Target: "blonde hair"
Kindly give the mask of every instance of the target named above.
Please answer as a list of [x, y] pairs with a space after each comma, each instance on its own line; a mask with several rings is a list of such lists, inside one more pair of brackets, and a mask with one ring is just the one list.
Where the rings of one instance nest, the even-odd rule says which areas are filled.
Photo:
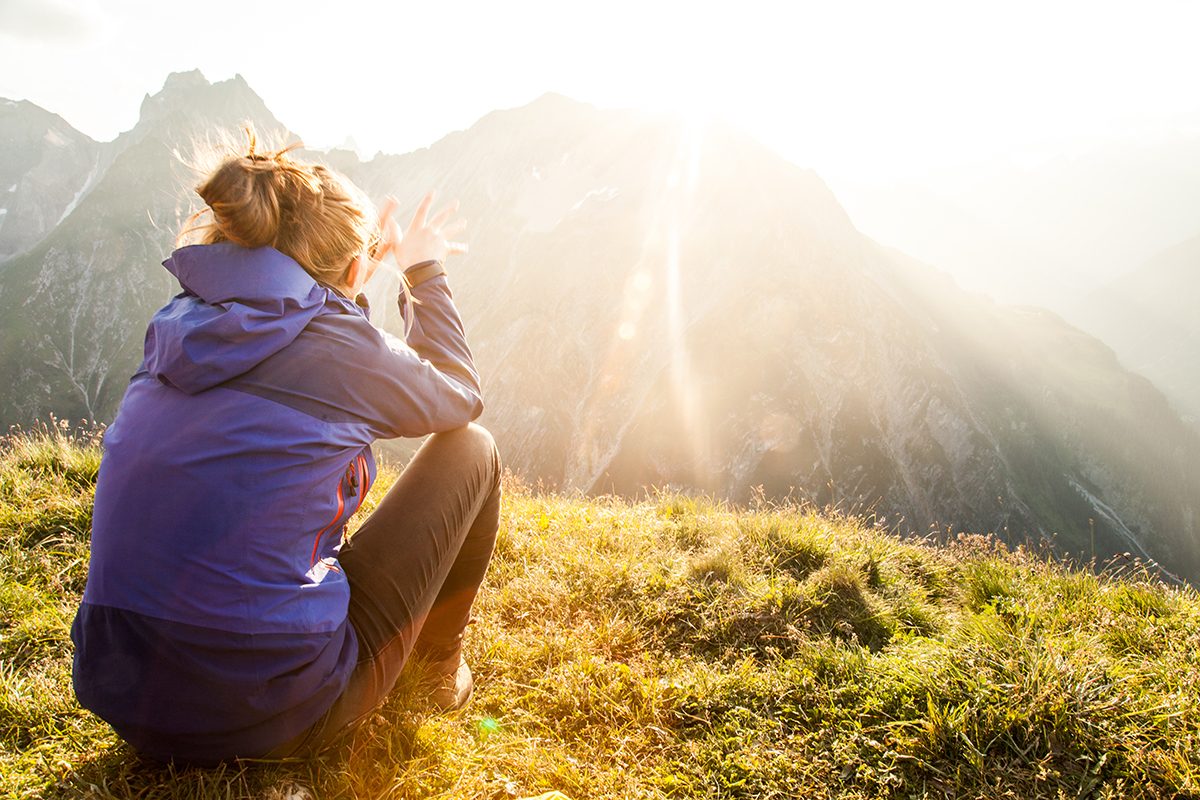
[[[229, 145], [206, 145], [203, 159], [220, 161], [213, 168], [203, 170], [203, 179], [194, 189], [207, 206], [190, 216], [175, 244], [231, 242], [247, 248], [270, 246], [295, 260], [317, 281], [330, 286], [341, 285], [351, 261], [365, 252], [372, 259], [380, 240], [378, 217], [369, 199], [349, 181], [324, 165], [293, 160], [288, 153], [302, 146], [299, 142], [264, 153], [257, 151], [258, 138], [252, 126], [245, 127], [249, 146], [244, 153], [233, 152]], [[206, 214], [212, 218], [201, 222]]]

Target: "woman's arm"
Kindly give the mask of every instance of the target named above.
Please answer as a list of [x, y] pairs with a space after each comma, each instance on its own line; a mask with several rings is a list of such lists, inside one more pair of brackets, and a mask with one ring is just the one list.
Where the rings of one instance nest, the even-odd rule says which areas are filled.
[[462, 230], [466, 221], [449, 222], [458, 207], [457, 201], [429, 217], [433, 197], [432, 191], [422, 199], [407, 230], [401, 235], [390, 215], [396, 204], [390, 198], [381, 215], [381, 245], [377, 258], [391, 254], [399, 264], [410, 267], [406, 275], [416, 275], [408, 298], [403, 292], [399, 299], [400, 311], [408, 331], [406, 341], [384, 334], [388, 354], [379, 366], [384, 376], [396, 376], [397, 385], [377, 387], [381, 394], [392, 400], [379, 408], [387, 428], [379, 432], [386, 436], [418, 436], [462, 426], [478, 417], [483, 407], [480, 383], [459, 312], [455, 305], [444, 269], [437, 269], [450, 254], [466, 252], [466, 244], [448, 241], [448, 236]]
[[414, 302], [408, 302], [402, 293], [399, 299], [400, 312], [407, 328], [411, 317], [411, 327], [406, 338], [408, 346], [442, 372], [476, 394], [480, 393], [479, 378], [473, 363], [473, 356], [466, 339], [465, 328], [454, 302], [447, 277], [443, 272], [412, 286], [411, 293]]
[[484, 410], [480, 382], [466, 338], [464, 327], [456, 307], [445, 275], [438, 275], [412, 288], [412, 294], [419, 304], [409, 308], [401, 307], [402, 314], [413, 314], [413, 324], [406, 341], [382, 331], [387, 352], [376, 353], [377, 364], [370, 372], [371, 395], [380, 399], [372, 404], [383, 427], [379, 432], [385, 438], [398, 436], [415, 437], [460, 427], [477, 418]]

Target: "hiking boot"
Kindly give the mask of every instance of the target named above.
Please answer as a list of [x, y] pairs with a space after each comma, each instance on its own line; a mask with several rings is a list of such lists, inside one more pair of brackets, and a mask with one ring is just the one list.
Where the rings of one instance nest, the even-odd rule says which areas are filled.
[[439, 653], [426, 653], [426, 683], [429, 688], [428, 698], [433, 705], [443, 711], [457, 710], [465, 706], [473, 693], [474, 683], [470, 669], [462, 654], [462, 640], [460, 635], [453, 644]]
[[439, 664], [436, 671], [430, 670], [433, 682], [429, 695], [430, 702], [442, 711], [451, 711], [460, 709], [467, 705], [473, 693], [474, 683], [472, 674], [466, 661], [461, 654], [457, 654], [456, 664]]

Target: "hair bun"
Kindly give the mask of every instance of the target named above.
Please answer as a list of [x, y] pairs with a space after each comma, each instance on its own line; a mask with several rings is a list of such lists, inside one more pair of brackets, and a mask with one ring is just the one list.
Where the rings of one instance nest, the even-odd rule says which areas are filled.
[[259, 247], [272, 244], [277, 238], [281, 216], [278, 176], [272, 161], [251, 156], [227, 159], [196, 191], [212, 210], [217, 228], [228, 240], [246, 247]]
[[319, 186], [306, 171], [286, 158], [287, 153], [301, 145], [296, 143], [271, 153], [256, 152], [257, 138], [252, 128], [247, 128], [249, 142], [246, 154], [226, 158], [197, 189], [198, 194], [212, 210], [216, 227], [225, 238], [244, 247], [258, 247], [272, 245], [277, 241], [281, 224], [300, 201], [299, 193], [319, 191]]
[[343, 283], [350, 263], [379, 238], [379, 224], [369, 199], [350, 181], [322, 164], [291, 160], [289, 153], [301, 143], [258, 153], [253, 128], [247, 126], [248, 148], [226, 148], [213, 169], [206, 168], [196, 191], [211, 212], [211, 220], [202, 225], [192, 225], [202, 212], [192, 215], [177, 242], [191, 231], [204, 231], [198, 243], [207, 244], [226, 241], [248, 248], [271, 246], [296, 261], [318, 281], [335, 288]]

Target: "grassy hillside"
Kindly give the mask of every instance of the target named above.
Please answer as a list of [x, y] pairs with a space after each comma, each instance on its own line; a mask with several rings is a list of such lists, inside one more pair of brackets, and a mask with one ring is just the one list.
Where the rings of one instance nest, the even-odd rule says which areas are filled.
[[[1096, 576], [1005, 549], [986, 537], [964, 537], [942, 548], [887, 536], [857, 521], [792, 507], [737, 509], [670, 493], [641, 502], [546, 495], [509, 481], [496, 556], [469, 636], [468, 655], [479, 680], [476, 699], [462, 714], [437, 716], [423, 703], [409, 674], [383, 712], [335, 753], [313, 762], [233, 764], [217, 770], [178, 770], [142, 762], [97, 719], [77, 708], [71, 690], [68, 628], [86, 577], [90, 505], [99, 461], [97, 438], [53, 427], [3, 439], [0, 458], [0, 797], [217, 798], [525, 797], [556, 789], [573, 798], [696, 797], [1084, 797], [1107, 798], [1200, 796], [1200, 597], [1161, 585], [1134, 563]], [[381, 497], [396, 473], [386, 469], [363, 510]]]

